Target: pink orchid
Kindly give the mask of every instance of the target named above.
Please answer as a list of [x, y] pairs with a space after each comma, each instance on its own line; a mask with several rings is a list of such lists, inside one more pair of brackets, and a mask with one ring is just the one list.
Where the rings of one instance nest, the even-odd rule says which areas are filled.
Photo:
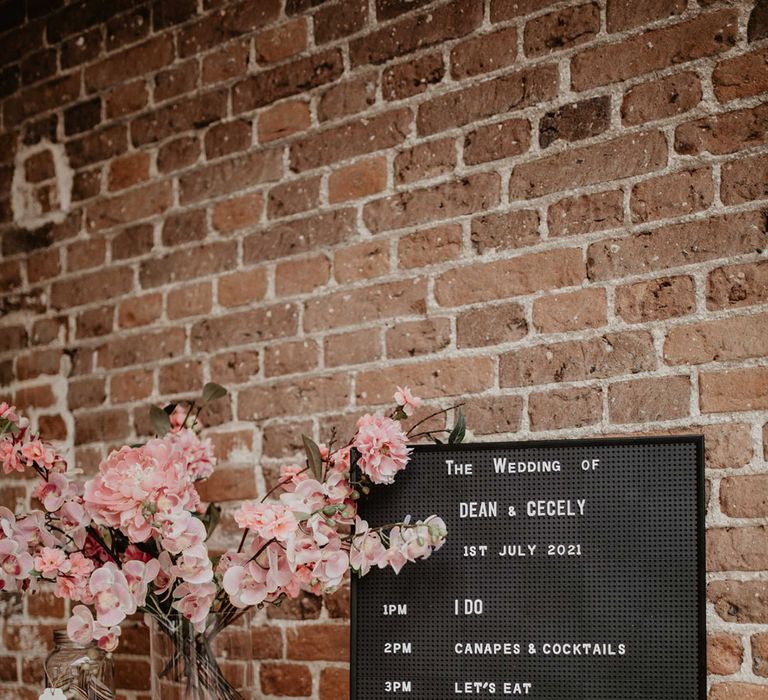
[[55, 450], [50, 446], [45, 444], [39, 440], [32, 440], [21, 447], [21, 454], [31, 463], [33, 462], [47, 470], [51, 470], [57, 460]]
[[163, 531], [161, 542], [162, 546], [172, 554], [178, 554], [184, 550], [194, 546], [201, 545], [205, 540], [207, 535], [205, 526], [202, 521], [187, 512], [183, 511], [179, 516], [169, 520]]
[[16, 590], [18, 582], [29, 578], [34, 564], [32, 555], [28, 551], [26, 545], [15, 539], [1, 539], [0, 544], [0, 590]]
[[170, 570], [172, 575], [185, 581], [192, 584], [203, 584], [211, 581], [213, 577], [212, 565], [210, 560], [208, 551], [205, 545], [199, 544], [184, 550]]
[[360, 453], [358, 463], [361, 469], [374, 483], [385, 484], [391, 484], [394, 480], [396, 473], [407, 466], [411, 450], [406, 445], [407, 436], [402, 432], [400, 424], [390, 418], [366, 414], [357, 423], [358, 431], [354, 439], [354, 445]]
[[67, 623], [67, 633], [70, 639], [77, 644], [83, 646], [90, 644], [94, 637], [95, 622], [91, 610], [85, 606], [81, 605], [73, 606], [71, 616]]
[[172, 607], [180, 612], [184, 617], [190, 621], [198, 632], [203, 631], [209, 613], [217, 593], [217, 588], [215, 584], [211, 583], [197, 584], [183, 583], [176, 588], [174, 595], [178, 599], [173, 603]]
[[387, 565], [386, 550], [378, 532], [370, 531], [367, 522], [356, 517], [355, 534], [350, 547], [350, 566], [362, 576], [366, 575], [374, 567], [382, 568]]
[[143, 606], [146, 600], [149, 584], [154, 581], [160, 571], [160, 565], [158, 561], [154, 559], [146, 563], [137, 559], [133, 559], [124, 563], [122, 569], [130, 591], [137, 607]]
[[409, 387], [398, 387], [394, 395], [394, 399], [398, 406], [403, 412], [409, 418], [422, 404], [422, 399], [414, 395]]
[[117, 567], [114, 563], [108, 562], [92, 573], [89, 583], [89, 589], [94, 598], [94, 604], [97, 614], [97, 620], [100, 625], [107, 628], [120, 624], [125, 617], [136, 612], [137, 606], [124, 574]]
[[48, 512], [54, 512], [59, 510], [67, 499], [75, 495], [77, 491], [76, 487], [64, 473], [51, 473], [48, 477], [48, 481], [42, 481], [33, 494], [40, 501]]
[[267, 585], [267, 571], [255, 561], [251, 561], [244, 566], [232, 566], [225, 574], [223, 578], [223, 586], [233, 605], [238, 608], [243, 608], [261, 604], [266, 600], [270, 591]]

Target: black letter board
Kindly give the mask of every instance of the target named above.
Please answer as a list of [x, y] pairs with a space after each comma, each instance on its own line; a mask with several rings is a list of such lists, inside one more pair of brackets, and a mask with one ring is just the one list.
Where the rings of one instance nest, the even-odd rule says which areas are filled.
[[377, 487], [360, 503], [360, 515], [374, 527], [400, 520], [409, 513], [419, 520], [433, 513], [442, 516], [448, 525], [448, 541], [430, 559], [407, 565], [398, 576], [388, 568], [353, 581], [351, 699], [356, 700], [530, 697], [536, 700], [703, 700], [706, 695], [704, 560], [703, 438], [688, 437], [416, 446], [410, 463], [391, 486]]

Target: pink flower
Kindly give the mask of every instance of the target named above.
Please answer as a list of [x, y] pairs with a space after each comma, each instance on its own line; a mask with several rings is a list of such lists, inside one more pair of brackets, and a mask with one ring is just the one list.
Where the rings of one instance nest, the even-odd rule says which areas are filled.
[[26, 464], [22, 461], [20, 447], [11, 437], [6, 437], [0, 440], [0, 463], [6, 475], [14, 471], [23, 472]]
[[214, 470], [216, 460], [213, 455], [213, 449], [210, 439], [201, 440], [193, 430], [183, 429], [170, 434], [169, 438], [177, 449], [183, 454], [188, 474], [193, 481], [208, 479]]
[[95, 623], [91, 610], [83, 605], [77, 605], [72, 609], [70, 618], [67, 623], [67, 632], [70, 639], [77, 644], [84, 646], [88, 645], [93, 640]]
[[398, 406], [408, 418], [422, 405], [422, 399], [413, 395], [409, 387], [398, 387], [394, 395], [394, 399]]
[[276, 539], [284, 542], [292, 535], [299, 525], [293, 513], [285, 505], [247, 502], [234, 515], [235, 520], [240, 527], [249, 529], [265, 540]]
[[353, 443], [360, 453], [358, 462], [361, 469], [374, 483], [391, 484], [394, 480], [396, 473], [407, 466], [411, 450], [406, 445], [407, 438], [401, 429], [399, 423], [389, 418], [367, 414], [358, 420], [357, 426], [358, 430]]
[[334, 545], [325, 546], [321, 551], [321, 557], [313, 572], [315, 578], [321, 585], [323, 590], [332, 590], [336, 588], [340, 585], [344, 575], [349, 567], [349, 557], [347, 553], [340, 548], [340, 540]]
[[171, 568], [170, 573], [175, 577], [182, 579], [188, 583], [195, 584], [201, 584], [210, 582], [213, 577], [213, 573], [212, 566], [207, 548], [204, 544], [199, 544], [184, 550]]
[[21, 451], [22, 455], [30, 462], [34, 462], [47, 470], [51, 470], [57, 460], [55, 450], [50, 446], [43, 443], [39, 440], [33, 440], [22, 446]]
[[77, 490], [76, 487], [64, 473], [50, 473], [48, 476], [48, 481], [41, 481], [39, 485], [35, 490], [34, 495], [41, 502], [48, 512], [54, 512], [59, 510], [63, 505], [66, 500], [76, 495]]
[[9, 404], [5, 402], [0, 402], [0, 419], [10, 421], [11, 423], [18, 424], [20, 421], [20, 417], [16, 411], [16, 407]]
[[223, 586], [233, 605], [238, 608], [244, 608], [259, 605], [265, 601], [270, 592], [267, 583], [267, 571], [255, 561], [251, 561], [244, 566], [231, 566], [223, 576]]
[[0, 590], [8, 590], [15, 591], [18, 587], [18, 582], [28, 579], [33, 568], [34, 563], [31, 555], [24, 544], [16, 539], [0, 539]]
[[94, 598], [93, 602], [97, 613], [97, 620], [100, 625], [107, 628], [120, 624], [125, 617], [136, 612], [137, 606], [124, 574], [120, 571], [114, 563], [110, 562], [93, 572], [89, 582], [89, 589]]
[[57, 574], [63, 565], [67, 560], [67, 556], [63, 550], [49, 547], [43, 547], [38, 553], [34, 560], [35, 570], [43, 574]]
[[214, 583], [206, 583], [197, 585], [184, 583], [177, 587], [173, 594], [177, 599], [172, 606], [194, 625], [197, 632], [203, 631], [209, 613], [216, 596], [217, 588]]
[[387, 565], [386, 552], [379, 533], [370, 531], [368, 523], [358, 517], [356, 521], [355, 534], [350, 547], [350, 564], [353, 570], [357, 571], [362, 576], [367, 575], [373, 567], [383, 568]]
[[148, 563], [135, 559], [124, 563], [122, 569], [130, 591], [137, 607], [143, 606], [146, 600], [149, 584], [154, 581], [160, 571], [160, 564], [155, 558]]
[[121, 629], [119, 626], [114, 626], [107, 629], [97, 625], [94, 631], [94, 637], [97, 641], [99, 648], [106, 652], [113, 652], [118, 646]]
[[280, 467], [280, 480], [283, 490], [287, 491], [291, 491], [302, 481], [311, 477], [306, 467], [291, 464], [289, 465], [284, 465]]
[[164, 529], [161, 542], [163, 547], [172, 554], [178, 554], [184, 550], [204, 543], [207, 535], [205, 526], [200, 519], [196, 518], [187, 512], [184, 512], [174, 519], [170, 520]]

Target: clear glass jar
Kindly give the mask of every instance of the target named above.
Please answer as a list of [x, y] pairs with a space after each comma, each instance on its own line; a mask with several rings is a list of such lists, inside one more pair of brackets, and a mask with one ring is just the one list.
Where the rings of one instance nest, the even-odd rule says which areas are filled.
[[251, 700], [259, 696], [255, 688], [255, 676], [252, 661], [251, 634], [252, 612], [232, 610], [231, 614], [221, 613], [209, 614], [204, 631], [195, 631], [187, 620], [176, 613], [160, 618], [147, 616], [150, 629], [152, 700]]
[[112, 656], [102, 650], [94, 643], [87, 646], [82, 646], [75, 643], [68, 637], [66, 630], [55, 630], [54, 635], [54, 649], [45, 660], [44, 667], [46, 688], [61, 689], [67, 699], [88, 700], [112, 700], [114, 696], [114, 677]]

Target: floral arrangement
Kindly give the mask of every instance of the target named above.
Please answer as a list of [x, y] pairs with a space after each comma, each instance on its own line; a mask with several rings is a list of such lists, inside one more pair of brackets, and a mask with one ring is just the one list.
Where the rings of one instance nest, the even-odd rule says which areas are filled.
[[[408, 440], [428, 433], [406, 433], [401, 424], [422, 402], [406, 388], [397, 388], [395, 408], [389, 416], [367, 414], [358, 419], [355, 435], [345, 444], [318, 444], [304, 435], [305, 463], [281, 467], [279, 484], [260, 501], [244, 503], [233, 516], [243, 532], [237, 549], [213, 557], [207, 543], [219, 520], [220, 508], [202, 502], [195, 485], [211, 476], [216, 464], [210, 441], [201, 437], [199, 414], [203, 405], [227, 394], [218, 384], [207, 384], [201, 401], [150, 409], [156, 436], [141, 446], [126, 446], [109, 454], [99, 465], [98, 474], [80, 486], [77, 474], [55, 448], [30, 431], [28, 422], [11, 406], [0, 402], [0, 464], [5, 474], [32, 471], [40, 478], [33, 494], [42, 507], [20, 515], [0, 508], [0, 590], [33, 591], [42, 582], [52, 583], [56, 595], [74, 603], [67, 628], [70, 639], [83, 645], [95, 640], [103, 650], [112, 651], [118, 645], [121, 621], [140, 610], [173, 632], [180, 617], [190, 629], [189, 634], [209, 638], [240, 617], [242, 611], [296, 597], [302, 590], [318, 594], [335, 591], [349, 569], [363, 576], [373, 568], [391, 567], [397, 573], [406, 563], [429, 557], [446, 539], [446, 524], [437, 516], [373, 529], [357, 516], [357, 501], [374, 484], [390, 484], [409, 461]], [[450, 439], [459, 442], [464, 432], [462, 416]], [[351, 449], [356, 449], [358, 470], [351, 474]]]

